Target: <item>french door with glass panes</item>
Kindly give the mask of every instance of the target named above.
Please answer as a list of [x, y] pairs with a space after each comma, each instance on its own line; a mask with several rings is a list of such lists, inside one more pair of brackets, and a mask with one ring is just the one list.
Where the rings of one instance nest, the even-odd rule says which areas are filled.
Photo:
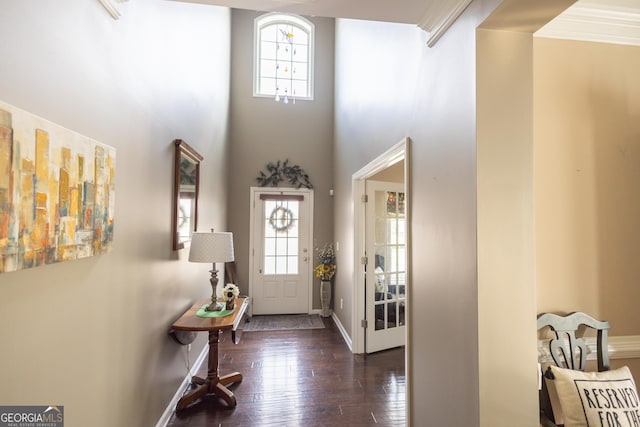
[[309, 313], [311, 306], [312, 266], [313, 254], [310, 249], [312, 234], [313, 191], [306, 189], [266, 189], [253, 187], [251, 191], [251, 276], [249, 287], [251, 300], [252, 314], [280, 314]]
[[366, 352], [369, 353], [405, 345], [406, 267], [406, 222], [404, 185], [400, 183], [382, 182], [367, 180], [366, 185], [367, 202], [365, 223], [366, 231], [366, 317], [367, 321], [366, 336]]

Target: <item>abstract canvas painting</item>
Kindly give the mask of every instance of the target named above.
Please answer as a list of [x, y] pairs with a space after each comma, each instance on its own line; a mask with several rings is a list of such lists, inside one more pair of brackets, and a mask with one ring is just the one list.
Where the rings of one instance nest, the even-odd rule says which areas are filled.
[[115, 149], [0, 101], [0, 272], [8, 272], [97, 255], [109, 252], [113, 243], [115, 189], [114, 184], [115, 162]]

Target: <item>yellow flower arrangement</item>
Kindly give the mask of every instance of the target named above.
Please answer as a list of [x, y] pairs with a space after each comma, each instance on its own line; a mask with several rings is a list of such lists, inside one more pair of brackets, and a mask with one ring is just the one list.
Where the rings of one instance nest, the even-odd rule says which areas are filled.
[[326, 244], [321, 248], [316, 249], [318, 256], [319, 260], [319, 264], [315, 266], [314, 270], [316, 277], [321, 279], [321, 281], [329, 281], [334, 275], [336, 271], [336, 262], [335, 253], [332, 244], [328, 243], [330, 244]]

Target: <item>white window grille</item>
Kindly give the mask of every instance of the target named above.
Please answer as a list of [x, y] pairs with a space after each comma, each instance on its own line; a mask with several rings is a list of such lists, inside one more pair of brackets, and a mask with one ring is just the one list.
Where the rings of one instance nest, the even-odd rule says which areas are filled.
[[257, 17], [254, 22], [254, 96], [272, 97], [277, 101], [290, 102], [295, 103], [296, 99], [313, 100], [313, 69], [314, 25], [305, 18], [295, 15], [276, 13], [270, 13]]
[[265, 200], [264, 235], [264, 275], [297, 275], [299, 262], [298, 258], [299, 234], [299, 207], [300, 201], [296, 200]]

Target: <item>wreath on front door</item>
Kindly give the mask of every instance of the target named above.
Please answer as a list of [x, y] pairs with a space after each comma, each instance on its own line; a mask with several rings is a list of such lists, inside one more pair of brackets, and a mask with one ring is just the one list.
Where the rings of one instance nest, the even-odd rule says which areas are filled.
[[290, 229], [294, 224], [294, 216], [293, 212], [289, 209], [283, 206], [277, 206], [271, 213], [269, 218], [269, 222], [273, 229], [277, 231], [286, 231]]

